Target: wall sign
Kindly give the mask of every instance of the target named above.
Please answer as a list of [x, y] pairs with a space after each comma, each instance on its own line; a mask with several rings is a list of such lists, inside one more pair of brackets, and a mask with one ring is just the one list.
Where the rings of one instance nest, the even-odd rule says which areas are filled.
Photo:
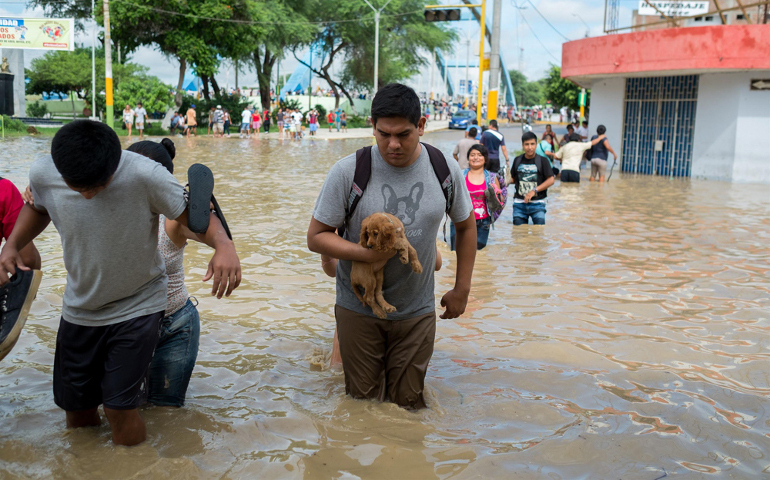
[[654, 5], [664, 15], [672, 17], [685, 17], [703, 15], [708, 13], [709, 1], [664, 1], [650, 0], [649, 4], [644, 0], [639, 0], [638, 14], [649, 16], [660, 16], [660, 13], [651, 5]]

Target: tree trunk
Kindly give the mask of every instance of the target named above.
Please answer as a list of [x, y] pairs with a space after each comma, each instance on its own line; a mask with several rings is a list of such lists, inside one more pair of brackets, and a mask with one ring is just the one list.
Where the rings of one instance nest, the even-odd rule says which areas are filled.
[[202, 83], [203, 91], [203, 95], [206, 100], [206, 101], [210, 101], [209, 85], [208, 76], [206, 75], [200, 75], [200, 76]]
[[180, 65], [179, 70], [179, 77], [178, 81], [177, 90], [174, 99], [175, 105], [177, 110], [182, 107], [183, 98], [184, 78], [186, 71], [186, 60], [182, 58], [179, 58]]
[[255, 69], [257, 73], [261, 103], [264, 110], [269, 110], [271, 98], [270, 97], [272, 70], [278, 56], [270, 54], [270, 52], [266, 45], [265, 48], [264, 59], [259, 50], [254, 51], [253, 53]]
[[211, 84], [214, 92], [214, 95], [218, 97], [219, 96], [221, 95], [221, 92], [217, 82], [213, 74], [210, 77]]
[[69, 94], [71, 100], [71, 104], [72, 108], [73, 119], [76, 119], [76, 113], [74, 99], [74, 92], [70, 91]]

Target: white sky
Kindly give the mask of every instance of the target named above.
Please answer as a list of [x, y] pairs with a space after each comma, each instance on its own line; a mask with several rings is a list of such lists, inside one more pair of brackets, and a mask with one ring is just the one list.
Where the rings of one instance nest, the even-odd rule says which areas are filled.
[[[503, 4], [501, 36], [501, 50], [506, 66], [510, 69], [519, 68], [531, 81], [543, 77], [551, 63], [561, 65], [561, 48], [564, 38], [546, 23], [536, 11], [535, 6], [561, 34], [571, 40], [579, 39], [586, 35], [595, 36], [603, 34], [604, 0], [530, 0], [501, 0]], [[142, 47], [132, 55], [131, 61], [148, 66], [151, 74], [172, 85], [176, 85], [178, 77], [178, 62], [164, 58], [162, 54], [151, 47]], [[455, 55], [464, 65], [466, 54], [466, 37], [471, 39], [471, 63], [474, 62], [474, 52], [478, 52], [479, 28], [476, 22], [463, 21], [452, 23], [460, 38], [456, 53], [445, 53], [449, 64], [455, 63]], [[41, 10], [27, 10], [23, 3], [16, 0], [0, 0], [0, 16], [44, 17]], [[234, 70], [228, 63], [216, 77], [221, 87], [227, 85], [229, 69], [229, 85], [234, 85]], [[242, 71], [239, 76], [239, 85], [257, 86], [256, 73]], [[289, 51], [286, 58], [281, 64], [281, 72], [289, 73], [298, 64]], [[27, 68], [32, 59], [46, 52], [38, 50], [26, 50], [25, 61]], [[422, 79], [418, 76], [409, 82], [419, 90], [420, 83], [427, 88], [429, 81], [426, 74]], [[87, 34], [81, 34], [76, 37], [76, 42], [91, 46], [91, 35], [89, 29]], [[620, 24], [630, 23], [630, 11], [626, 8], [621, 13]], [[490, 26], [494, 0], [487, 0], [487, 16]], [[440, 0], [443, 4], [458, 3], [454, 0]], [[530, 22], [531, 30], [524, 21]], [[471, 73], [471, 79], [478, 73]], [[464, 79], [464, 71], [459, 74]]]

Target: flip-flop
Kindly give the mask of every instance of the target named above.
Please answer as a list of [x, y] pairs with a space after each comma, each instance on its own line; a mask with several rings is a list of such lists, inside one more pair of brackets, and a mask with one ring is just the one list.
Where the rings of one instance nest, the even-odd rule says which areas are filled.
[[11, 278], [9, 283], [0, 289], [0, 361], [13, 349], [25, 324], [30, 308], [40, 285], [42, 274], [40, 270], [19, 270]]
[[201, 164], [193, 164], [188, 170], [188, 185], [189, 189], [188, 210], [188, 228], [195, 233], [204, 233], [207, 231], [209, 224], [210, 204], [212, 197], [214, 186], [214, 179], [213, 174], [209, 168]]
[[214, 207], [214, 213], [219, 219], [224, 227], [225, 231], [231, 241], [233, 239], [229, 228], [224, 215], [215, 197], [212, 194], [211, 201]]

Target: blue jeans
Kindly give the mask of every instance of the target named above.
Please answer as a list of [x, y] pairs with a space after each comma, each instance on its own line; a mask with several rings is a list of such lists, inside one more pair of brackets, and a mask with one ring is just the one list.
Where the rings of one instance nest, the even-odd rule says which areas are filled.
[[154, 405], [165, 406], [184, 406], [185, 397], [198, 352], [200, 332], [200, 318], [196, 307], [189, 298], [185, 305], [171, 316], [164, 318], [161, 322], [160, 337], [149, 370], [149, 384], [148, 401]]
[[534, 225], [545, 225], [546, 203], [513, 203], [513, 225], [519, 225], [528, 224], [530, 216]]
[[[489, 216], [483, 219], [476, 220], [477, 236], [477, 250], [481, 250], [486, 246], [492, 222]], [[450, 247], [453, 252], [455, 249], [455, 245], [456, 231], [453, 223], [450, 223]]]

